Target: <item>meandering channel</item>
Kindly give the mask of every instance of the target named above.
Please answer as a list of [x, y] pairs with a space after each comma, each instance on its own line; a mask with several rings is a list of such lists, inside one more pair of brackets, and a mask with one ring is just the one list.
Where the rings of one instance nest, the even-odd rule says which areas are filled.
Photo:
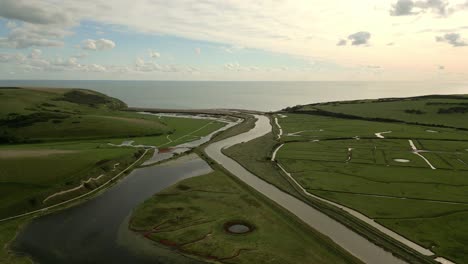
[[205, 150], [207, 155], [221, 165], [227, 170], [252, 187], [292, 213], [304, 222], [321, 233], [327, 236], [340, 246], [361, 260], [366, 263], [379, 263], [381, 264], [406, 263], [400, 259], [364, 238], [350, 229], [300, 200], [282, 191], [251, 173], [235, 161], [222, 153], [222, 149], [244, 142], [246, 142], [271, 132], [272, 127], [268, 118], [262, 115], [256, 115], [257, 120], [254, 128], [248, 132], [210, 144]]
[[[101, 195], [74, 207], [36, 218], [19, 233], [12, 246], [14, 251], [31, 256], [34, 261], [41, 263], [124, 263], [200, 263], [169, 250], [161, 247], [155, 247], [151, 241], [142, 238], [128, 230], [128, 223], [131, 212], [137, 206], [156, 193], [183, 179], [206, 174], [211, 172], [211, 167], [203, 160], [192, 154], [161, 165], [141, 168], [136, 169]], [[210, 140], [215, 133], [228, 129], [237, 123], [225, 120], [226, 125], [214, 132], [198, 139], [175, 147], [189, 150]], [[165, 159], [172, 156], [164, 156]]]

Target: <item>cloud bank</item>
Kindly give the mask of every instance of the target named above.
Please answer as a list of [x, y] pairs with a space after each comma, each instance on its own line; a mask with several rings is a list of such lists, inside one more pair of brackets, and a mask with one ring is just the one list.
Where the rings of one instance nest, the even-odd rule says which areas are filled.
[[115, 48], [116, 44], [111, 40], [102, 38], [102, 39], [95, 40], [91, 39], [87, 39], [83, 41], [82, 42], [81, 48], [87, 50], [96, 50], [94, 51], [106, 50]]

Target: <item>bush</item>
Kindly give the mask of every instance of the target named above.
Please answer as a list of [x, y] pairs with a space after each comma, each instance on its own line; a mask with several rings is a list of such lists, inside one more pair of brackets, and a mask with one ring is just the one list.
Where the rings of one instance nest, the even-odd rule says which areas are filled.
[[408, 109], [404, 110], [405, 113], [412, 114], [416, 114], [421, 115], [419, 114], [424, 114], [426, 113], [422, 111], [417, 109]]
[[464, 107], [460, 106], [460, 107], [442, 108], [439, 109], [438, 113], [441, 114], [461, 113], [468, 113], [468, 107]]
[[29, 126], [39, 122], [47, 122], [52, 119], [64, 119], [69, 117], [69, 115], [56, 113], [44, 112], [36, 112], [38, 113], [34, 113], [26, 115], [20, 115], [8, 116], [7, 119], [0, 120], [0, 126], [6, 126], [16, 128]]

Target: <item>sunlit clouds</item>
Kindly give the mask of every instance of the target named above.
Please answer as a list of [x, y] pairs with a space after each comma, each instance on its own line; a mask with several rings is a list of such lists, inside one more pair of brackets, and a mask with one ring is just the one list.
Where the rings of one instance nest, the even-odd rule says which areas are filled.
[[[460, 58], [468, 58], [468, 0], [414, 0], [306, 1], [294, 0], [268, 1], [208, 0], [204, 1], [190, 0], [165, 1], [161, 0], [66, 1], [42, 0], [2, 0], [0, 4], [0, 78], [99, 78], [189, 79], [235, 79], [324, 80], [425, 80], [433, 78], [449, 80], [468, 80], [468, 61]], [[443, 73], [436, 65], [444, 65]], [[278, 71], [274, 76], [270, 74], [272, 70]], [[380, 67], [366, 67], [362, 65], [371, 65]]]

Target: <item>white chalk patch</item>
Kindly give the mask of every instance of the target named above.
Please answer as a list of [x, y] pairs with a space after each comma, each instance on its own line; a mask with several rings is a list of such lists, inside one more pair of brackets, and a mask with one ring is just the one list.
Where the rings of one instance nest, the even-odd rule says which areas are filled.
[[375, 133], [375, 136], [378, 138], [383, 138], [381, 139], [386, 138], [382, 135], [385, 134], [392, 133], [392, 131], [387, 131], [383, 132], [379, 132]]
[[412, 149], [412, 152], [416, 155], [420, 157], [428, 164], [430, 168], [434, 170], [436, 169], [430, 162], [427, 158], [419, 153], [423, 151], [417, 149], [417, 148], [412, 140], [408, 140], [410, 145]]
[[410, 161], [411, 160], [403, 159], [393, 159], [394, 161], [402, 163], [409, 163]]
[[431, 130], [426, 130], [426, 132], [431, 133], [439, 133], [439, 131]]

